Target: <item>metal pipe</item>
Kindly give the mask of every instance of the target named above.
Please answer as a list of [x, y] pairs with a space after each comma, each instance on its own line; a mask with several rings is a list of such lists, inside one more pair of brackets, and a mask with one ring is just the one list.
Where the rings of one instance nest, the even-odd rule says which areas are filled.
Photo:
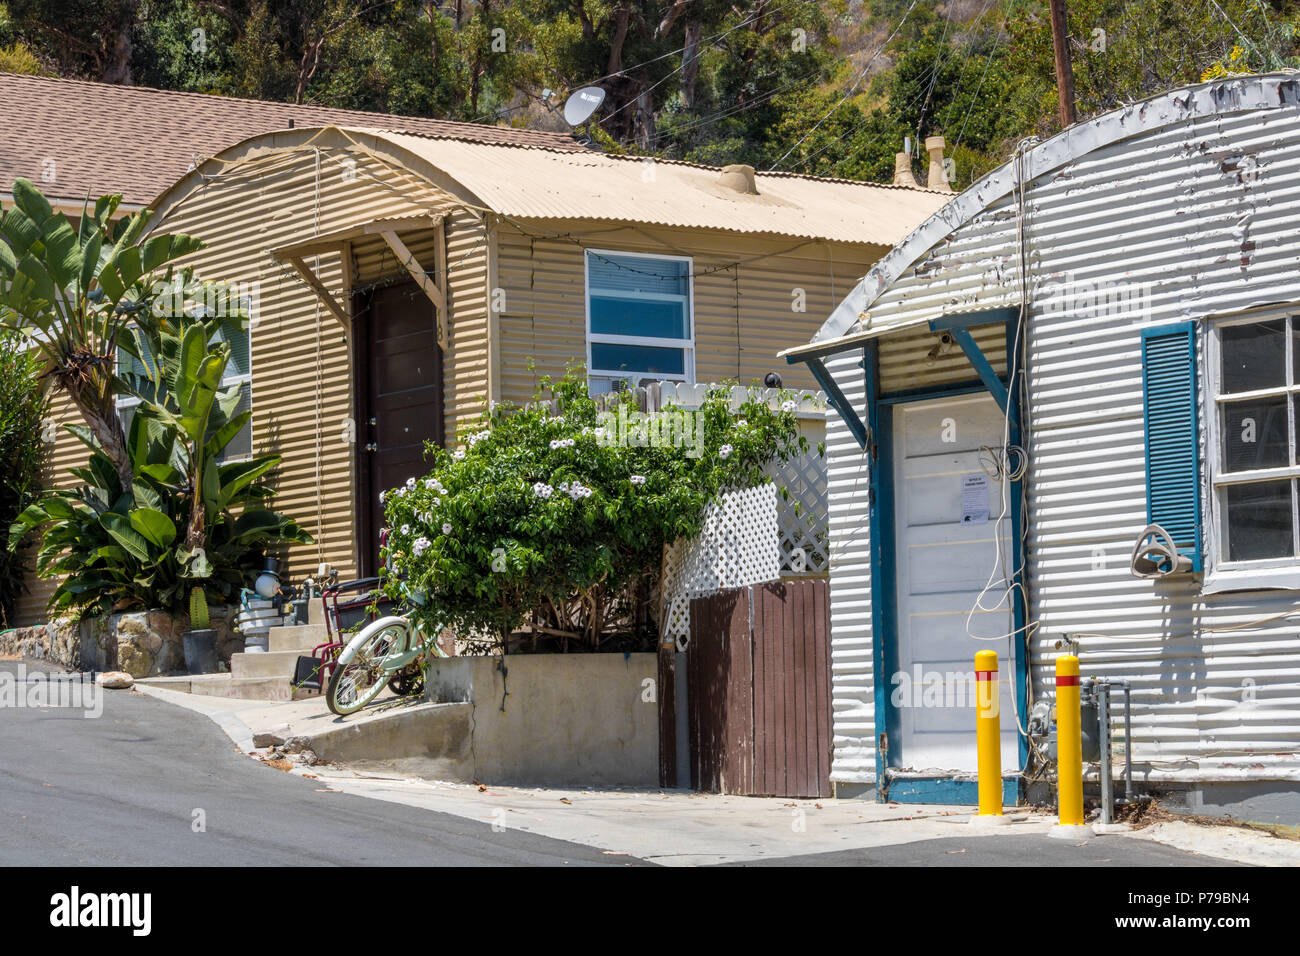
[[1113, 820], [1113, 785], [1110, 748], [1109, 685], [1103, 681], [1098, 681], [1096, 687], [1099, 723], [1099, 773], [1101, 788], [1101, 824], [1110, 824]]
[[1131, 692], [1128, 682], [1123, 682], [1124, 696], [1125, 758], [1125, 801], [1130, 804], [1134, 801], [1133, 780], [1133, 768], [1132, 753], [1133, 749], [1131, 729]]

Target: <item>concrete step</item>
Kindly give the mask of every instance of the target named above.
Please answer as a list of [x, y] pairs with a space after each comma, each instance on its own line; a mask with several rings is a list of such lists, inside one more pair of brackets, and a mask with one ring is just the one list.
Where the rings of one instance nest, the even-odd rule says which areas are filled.
[[301, 651], [309, 654], [312, 648], [326, 641], [327, 637], [326, 629], [323, 623], [317, 624], [271, 627], [268, 632], [268, 651], [275, 652]]
[[207, 674], [173, 677], [140, 678], [137, 683], [179, 692], [214, 697], [274, 701], [284, 701], [297, 700], [319, 695], [317, 691], [293, 688], [290, 679], [285, 677], [249, 677], [237, 678], [229, 674]]
[[474, 705], [470, 703], [428, 703], [417, 699], [381, 698], [360, 712], [345, 718], [316, 721], [321, 730], [306, 726], [292, 728], [292, 733], [308, 736], [308, 746], [326, 763], [343, 763], [354, 769], [406, 774], [437, 780], [471, 782], [475, 780], [474, 757], [471, 744], [471, 729]]
[[308, 606], [309, 615], [308, 620], [309, 625], [318, 625], [323, 627], [325, 624], [325, 613], [321, 598], [316, 597], [309, 599]]
[[234, 678], [280, 678], [291, 679], [294, 674], [298, 658], [302, 652], [297, 650], [254, 653], [240, 652], [232, 654], [230, 675]]

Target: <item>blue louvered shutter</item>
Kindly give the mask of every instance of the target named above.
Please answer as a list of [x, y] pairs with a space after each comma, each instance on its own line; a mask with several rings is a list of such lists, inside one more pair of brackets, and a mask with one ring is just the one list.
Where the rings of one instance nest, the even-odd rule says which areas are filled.
[[1142, 334], [1142, 347], [1148, 522], [1160, 525], [1170, 534], [1181, 553], [1191, 558], [1194, 572], [1202, 569], [1199, 435], [1195, 322], [1145, 329]]

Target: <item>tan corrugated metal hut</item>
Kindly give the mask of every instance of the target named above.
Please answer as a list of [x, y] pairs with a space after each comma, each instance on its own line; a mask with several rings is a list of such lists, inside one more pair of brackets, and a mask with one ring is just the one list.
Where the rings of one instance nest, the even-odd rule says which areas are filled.
[[[231, 374], [246, 390], [254, 421], [242, 449], [281, 453], [276, 507], [298, 519], [317, 539], [290, 554], [289, 576], [297, 580], [326, 563], [345, 579], [373, 571], [377, 491], [423, 472], [420, 450], [425, 439], [449, 443], [493, 401], [527, 402], [542, 375], [560, 375], [568, 364], [586, 364], [594, 391], [612, 387], [619, 380], [750, 381], [776, 368], [775, 352], [805, 340], [874, 261], [945, 201], [938, 192], [606, 155], [559, 135], [452, 124], [416, 127], [403, 121], [401, 132], [336, 124], [263, 132], [200, 161], [157, 197], [155, 230], [198, 234], [208, 246], [191, 261], [201, 278], [227, 283], [252, 303], [253, 321], [246, 349], [236, 348]], [[53, 459], [57, 477], [80, 453], [62, 438]], [[788, 386], [816, 387], [811, 377], [783, 370]], [[36, 589], [23, 614], [38, 617], [44, 589]], [[59, 421], [74, 421], [72, 410], [58, 405]]]

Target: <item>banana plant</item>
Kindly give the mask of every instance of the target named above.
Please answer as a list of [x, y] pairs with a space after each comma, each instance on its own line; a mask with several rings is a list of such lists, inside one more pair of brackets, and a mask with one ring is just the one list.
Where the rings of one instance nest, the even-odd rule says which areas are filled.
[[146, 339], [156, 360], [148, 366], [149, 383], [133, 383], [141, 403], [131, 421], [126, 443], [131, 479], [124, 483], [96, 436], [85, 426], [65, 426], [91, 449], [87, 465], [72, 472], [85, 483], [74, 490], [52, 492], [24, 511], [9, 531], [12, 544], [43, 528], [36, 569], [43, 577], [63, 577], [52, 598], [51, 611], [93, 610], [99, 613], [132, 608], [162, 608], [183, 614], [197, 586], [216, 603], [228, 603], [254, 581], [267, 547], [288, 543], [311, 543], [311, 537], [292, 520], [265, 507], [273, 491], [263, 479], [281, 463], [280, 455], [259, 456], [247, 461], [221, 463], [220, 455], [248, 421], [248, 412], [237, 413], [238, 391], [219, 388], [230, 350], [224, 343], [208, 341], [211, 326], [201, 319], [178, 318], [161, 323], [140, 322], [137, 343]]
[[115, 218], [122, 196], [110, 194], [84, 206], [75, 224], [54, 209], [38, 188], [27, 179], [17, 179], [12, 188], [14, 203], [0, 218], [0, 328], [10, 328], [25, 336], [44, 358], [55, 382], [65, 391], [125, 486], [132, 480], [125, 436], [116, 408], [115, 367], [119, 337], [130, 322], [149, 307], [155, 278], [171, 263], [204, 247], [197, 237], [164, 234], [142, 238], [153, 214], [147, 209], [121, 221]]

